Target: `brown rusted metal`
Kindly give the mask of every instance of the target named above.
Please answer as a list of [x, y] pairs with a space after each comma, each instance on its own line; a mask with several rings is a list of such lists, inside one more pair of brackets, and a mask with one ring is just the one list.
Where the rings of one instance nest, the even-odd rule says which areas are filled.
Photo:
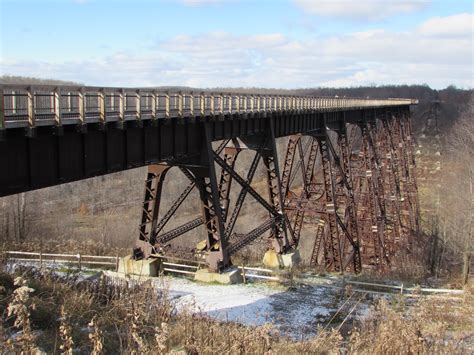
[[[363, 119], [356, 124], [349, 124], [335, 114], [329, 113], [324, 115], [325, 126], [315, 132], [290, 136], [280, 175], [276, 146], [273, 120], [269, 120], [266, 133], [240, 140], [236, 139], [223, 141], [218, 149], [212, 150], [210, 130], [206, 129], [199, 164], [181, 164], [180, 168], [190, 182], [168, 210], [158, 220], [159, 196], [168, 166], [150, 168], [146, 190], [139, 245], [148, 244], [145, 249], [149, 252], [159, 252], [166, 255], [183, 252], [169, 242], [203, 225], [207, 233], [206, 247], [198, 252], [189, 247], [185, 253], [194, 258], [204, 254], [209, 269], [219, 271], [231, 265], [231, 256], [265, 235], [270, 237], [271, 247], [280, 254], [299, 248], [303, 228], [313, 230], [313, 245], [309, 264], [337, 272], [360, 272], [363, 266], [383, 271], [390, 267], [393, 258], [402, 250], [409, 250], [409, 240], [415, 235], [418, 223], [418, 212], [415, 167], [411, 129], [407, 112], [388, 109], [384, 111], [365, 110]], [[202, 215], [182, 225], [163, 233], [163, 228], [194, 188], [198, 189], [202, 207]], [[268, 220], [247, 232], [235, 232], [241, 210], [248, 194], [256, 201], [256, 206], [269, 214]], [[251, 185], [260, 162], [265, 166], [268, 197], [264, 197]], [[245, 176], [241, 176], [236, 169], [242, 149], [255, 151]], [[231, 189], [238, 189], [237, 194], [231, 194]], [[220, 178], [216, 173], [216, 166], [220, 171]], [[231, 202], [231, 196], [236, 196], [235, 202]]]
[[[321, 156], [319, 160], [298, 154], [306, 137], [302, 135], [290, 137], [283, 167], [282, 187], [285, 192], [285, 214], [293, 228], [292, 246], [298, 246], [301, 229], [307, 227], [314, 231], [314, 241], [310, 261], [311, 266], [322, 266], [331, 271], [347, 271], [360, 272], [363, 266], [371, 267], [381, 271], [386, 270], [391, 264], [394, 257], [400, 252], [409, 251], [410, 240], [416, 233], [418, 219], [416, 181], [414, 174], [413, 144], [407, 138], [410, 127], [405, 113], [389, 110], [376, 116], [373, 112], [366, 112], [366, 118], [357, 125], [340, 124], [333, 132], [327, 129], [311, 138]], [[305, 166], [304, 180], [299, 182], [300, 187], [292, 185], [292, 177], [301, 165]]]

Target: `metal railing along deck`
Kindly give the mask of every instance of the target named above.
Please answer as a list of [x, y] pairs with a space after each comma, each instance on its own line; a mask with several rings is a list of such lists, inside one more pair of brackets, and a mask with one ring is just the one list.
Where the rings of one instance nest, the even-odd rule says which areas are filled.
[[412, 105], [417, 104], [419, 100], [394, 98], [382, 99], [368, 98], [328, 97], [281, 95], [222, 93], [182, 91], [175, 92], [150, 89], [90, 87], [0, 85], [0, 128], [31, 127], [49, 125], [81, 124], [136, 120], [152, 120], [191, 117], [197, 118], [281, 112], [286, 113], [323, 112]]

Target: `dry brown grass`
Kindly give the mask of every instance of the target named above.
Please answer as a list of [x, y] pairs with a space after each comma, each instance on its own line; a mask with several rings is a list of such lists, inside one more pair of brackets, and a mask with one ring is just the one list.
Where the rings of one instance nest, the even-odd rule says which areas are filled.
[[[70, 353], [71, 349], [78, 354], [139, 353], [150, 354], [173, 353], [199, 354], [241, 354], [246, 353], [261, 354], [340, 353], [410, 353], [469, 352], [473, 346], [474, 328], [473, 324], [474, 304], [472, 292], [468, 292], [462, 301], [422, 299], [414, 304], [409, 304], [402, 298], [397, 298], [390, 302], [383, 300], [376, 304], [366, 319], [353, 324], [349, 336], [343, 337], [337, 328], [319, 329], [315, 337], [306, 341], [296, 341], [283, 337], [270, 325], [259, 327], [249, 327], [234, 323], [218, 322], [204, 315], [186, 311], [176, 312], [169, 300], [166, 289], [156, 290], [146, 283], [139, 287], [114, 286], [104, 278], [81, 282], [71, 277], [61, 278], [54, 274], [40, 273], [31, 269], [23, 269], [12, 275], [3, 272], [0, 277], [3, 290], [0, 299], [1, 329], [0, 334], [9, 350], [39, 348], [51, 353]], [[11, 335], [26, 327], [30, 327], [27, 339]], [[22, 286], [35, 290], [28, 293], [28, 297], [18, 298]], [[18, 316], [14, 314], [8, 315], [8, 308], [15, 307], [23, 312]], [[22, 276], [26, 283], [14, 285], [13, 278]]]
[[105, 244], [99, 241], [89, 240], [72, 240], [61, 239], [57, 240], [40, 241], [34, 240], [27, 242], [18, 242], [10, 241], [0, 244], [0, 252], [5, 251], [25, 251], [49, 253], [63, 253], [95, 255], [123, 256], [131, 253], [131, 248], [117, 247]]
[[382, 299], [373, 309], [369, 316], [353, 331], [349, 341], [350, 352], [385, 353], [391, 354], [408, 353], [470, 353], [474, 348], [474, 331], [473, 320], [474, 305], [472, 294], [468, 294], [465, 299], [460, 302], [449, 299], [440, 300], [422, 299], [414, 305], [408, 307], [403, 299], [395, 304], [391, 304]]

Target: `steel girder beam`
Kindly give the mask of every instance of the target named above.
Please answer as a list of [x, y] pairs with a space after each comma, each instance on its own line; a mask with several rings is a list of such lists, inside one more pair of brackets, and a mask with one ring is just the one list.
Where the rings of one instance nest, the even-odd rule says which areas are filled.
[[[196, 177], [196, 186], [198, 187], [202, 206], [203, 221], [206, 228], [207, 234], [206, 245], [207, 243], [207, 255], [206, 260], [211, 271], [218, 271], [230, 265], [230, 257], [227, 250], [228, 242], [225, 236], [225, 231], [223, 211], [221, 204], [219, 187], [216, 174], [214, 161], [215, 153], [212, 147], [212, 138], [209, 124], [204, 124], [204, 148], [201, 153], [205, 165], [208, 169], [196, 169], [195, 175]], [[220, 179], [226, 180], [229, 185], [231, 179]]]
[[[345, 123], [337, 125], [329, 124], [337, 135], [337, 140], [332, 137], [328, 127], [322, 127], [306, 136], [300, 134], [290, 137], [281, 175], [278, 170], [278, 165], [272, 119], [265, 134], [249, 137], [249, 147], [237, 140], [225, 141], [216, 151], [212, 150], [209, 127], [205, 125], [205, 141], [197, 164], [179, 166], [190, 182], [161, 219], [157, 220], [159, 205], [159, 195], [168, 166], [163, 166], [160, 171], [150, 171], [148, 177], [140, 235], [141, 245], [148, 243], [152, 252], [154, 246], [162, 246], [177, 237], [201, 225], [207, 228], [207, 261], [211, 269], [219, 270], [231, 264], [230, 256], [270, 230], [273, 249], [282, 253], [298, 246], [302, 227], [308, 223], [315, 223], [315, 238], [311, 256], [311, 265], [321, 264], [329, 270], [342, 272], [348, 270], [359, 272], [362, 264], [385, 268], [404, 240], [408, 239], [408, 230], [415, 230], [417, 222], [416, 179], [414, 175], [414, 157], [408, 116], [405, 111], [368, 112], [350, 131]], [[199, 189], [204, 215], [162, 234], [163, 228], [195, 186]], [[234, 232], [243, 203], [249, 193], [270, 215], [267, 221], [247, 233]], [[269, 199], [263, 198], [251, 185], [260, 160], [265, 164]], [[235, 169], [239, 153], [243, 149], [255, 150], [255, 154], [245, 177], [240, 176]], [[235, 202], [231, 209], [230, 194], [233, 179], [240, 189]], [[326, 113], [324, 120], [330, 122], [341, 120]], [[216, 177], [215, 165], [220, 167], [220, 179]], [[358, 156], [353, 153], [359, 146], [360, 151]], [[294, 181], [302, 185], [295, 188]]]
[[[283, 167], [282, 180], [282, 191], [284, 191], [285, 214], [288, 226], [291, 227], [290, 234], [291, 238], [290, 245], [293, 248], [297, 248], [299, 243], [300, 235], [305, 215], [310, 209], [308, 205], [318, 191], [315, 187], [315, 183], [313, 181], [315, 164], [319, 148], [317, 140], [312, 137], [306, 137], [299, 135], [290, 137], [287, 148], [287, 151]], [[296, 190], [293, 189], [293, 183], [299, 171], [301, 171], [301, 185], [297, 186]], [[304, 138], [308, 139], [304, 149], [302, 142]], [[296, 158], [296, 164], [293, 164], [296, 150], [299, 154]], [[309, 149], [308, 159], [305, 157]]]
[[[134, 250], [134, 255], [136, 258], [147, 257], [151, 254], [162, 250], [168, 242], [204, 224], [206, 220], [206, 216], [196, 218], [186, 223], [164, 233], [160, 233], [188, 196], [195, 186], [199, 186], [202, 198], [203, 190], [209, 187], [209, 183], [206, 179], [210, 174], [209, 170], [200, 166], [185, 167], [181, 166], [179, 168], [190, 181], [190, 183], [173, 203], [167, 212], [158, 221], [158, 212], [160, 199], [165, 175], [171, 167], [167, 165], [154, 165], [149, 167], [149, 172], [145, 184], [145, 192], [144, 205], [142, 215], [142, 221], [140, 225], [140, 234]], [[230, 179], [221, 177], [221, 183], [218, 190], [230, 190], [224, 184], [230, 184]], [[218, 153], [222, 152], [228, 141], [226, 139], [217, 149]], [[219, 192], [219, 196], [226, 196], [225, 192]]]
[[365, 123], [362, 127], [362, 153], [365, 171], [365, 181], [363, 193], [363, 204], [368, 207], [368, 212], [364, 217], [369, 224], [365, 224], [363, 233], [364, 237], [364, 249], [365, 263], [380, 268], [389, 263], [388, 252], [385, 246], [385, 230], [386, 214], [384, 192], [381, 176], [381, 164], [378, 153], [373, 138], [373, 125], [369, 123]]
[[400, 124], [401, 140], [402, 141], [401, 148], [404, 148], [404, 155], [403, 153], [407, 184], [406, 192], [410, 213], [410, 219], [412, 231], [417, 235], [420, 233], [420, 216], [417, 184], [416, 175], [416, 164], [414, 150], [415, 143], [412, 131], [410, 117], [410, 113], [406, 112], [405, 114], [399, 114], [398, 119]]
[[269, 129], [267, 136], [269, 149], [263, 157], [263, 161], [266, 168], [268, 192], [271, 203], [278, 215], [278, 218], [273, 225], [271, 238], [273, 247], [277, 253], [285, 253], [290, 249], [288, 237], [288, 230], [283, 208], [284, 206], [284, 201], [282, 192], [279, 167], [275, 137], [275, 130], [273, 120], [270, 120]]
[[[149, 228], [151, 237], [146, 240], [147, 248], [151, 250], [148, 255], [155, 251], [163, 253], [173, 252], [174, 247], [167, 250], [167, 243], [176, 238], [204, 224], [207, 233], [206, 246], [204, 251], [207, 255], [207, 262], [211, 270], [220, 270], [231, 264], [230, 256], [256, 239], [268, 230], [272, 230], [271, 238], [272, 246], [277, 252], [282, 253], [288, 250], [288, 243], [285, 219], [282, 206], [281, 192], [275, 141], [273, 133], [270, 129], [267, 134], [253, 137], [248, 141], [249, 147], [237, 140], [225, 141], [216, 151], [212, 151], [211, 140], [207, 138], [198, 164], [180, 166], [181, 171], [188, 177], [191, 182], [173, 203], [168, 211], [158, 221], [158, 211], [149, 219], [153, 221], [153, 227]], [[261, 206], [269, 212], [270, 217], [264, 224], [245, 234], [237, 234], [233, 231], [245, 199], [249, 193]], [[164, 233], [160, 233], [194, 187], [198, 188], [202, 207], [202, 216], [188, 222]], [[260, 161], [264, 162], [267, 173], [268, 200], [263, 197], [250, 185], [255, 174]], [[243, 149], [255, 150], [255, 155], [248, 171], [246, 178], [241, 177], [235, 170], [235, 166], [239, 152]], [[230, 192], [233, 180], [239, 186], [240, 191], [232, 210], [230, 210]], [[221, 167], [220, 180], [216, 177], [215, 165]], [[204, 137], [208, 137], [210, 131], [206, 130]], [[163, 178], [159, 184], [163, 185]], [[223, 151], [223, 156], [219, 155]]]
[[[287, 217], [293, 222], [293, 238], [291, 245], [297, 247], [305, 217], [312, 222], [305, 223], [316, 224], [315, 242], [312, 250], [311, 265], [319, 263], [321, 253], [324, 260], [322, 264], [329, 270], [342, 271], [349, 269], [359, 273], [361, 269], [361, 264], [356, 217], [357, 213], [352, 185], [352, 176], [349, 164], [349, 156], [348, 139], [346, 135], [345, 124], [338, 132], [336, 150], [332, 145], [331, 140], [326, 131], [315, 136], [306, 137], [308, 140], [309, 154], [307, 154], [302, 142], [305, 137], [301, 136], [291, 137], [289, 141], [284, 166], [282, 187], [285, 192], [285, 209]], [[303, 188], [292, 187], [292, 178], [300, 169]], [[318, 153], [320, 153], [320, 161], [317, 165]]]
[[229, 250], [229, 254], [232, 255], [241, 249], [248, 245], [267, 231], [273, 228], [276, 223], [279, 223], [277, 217], [272, 217], [259, 226], [255, 228], [251, 231], [245, 234], [236, 234], [235, 237], [236, 240], [230, 245]]
[[314, 267], [322, 263], [325, 267], [324, 263], [320, 262], [319, 258], [321, 251], [321, 247], [323, 247], [323, 260], [326, 260], [326, 252], [324, 248], [323, 243], [324, 234], [326, 233], [325, 230], [327, 225], [324, 219], [320, 219], [317, 225], [317, 230], [315, 235], [315, 239], [313, 245], [312, 253], [311, 254], [310, 265]]
[[[357, 273], [361, 271], [361, 261], [360, 250], [359, 233], [357, 221], [357, 209], [353, 187], [352, 171], [350, 165], [350, 152], [353, 146], [349, 146], [349, 142], [346, 132], [346, 124], [338, 131], [337, 142], [337, 151], [333, 146], [329, 139], [328, 142], [332, 156], [332, 163], [337, 167], [335, 176], [338, 182], [335, 186], [336, 190], [336, 197], [339, 201], [337, 206], [336, 215], [338, 226], [345, 237], [341, 241], [341, 251], [346, 257], [343, 267], [346, 269], [352, 270]], [[352, 267], [348, 267], [348, 262], [352, 262]]]
[[337, 220], [337, 205], [335, 179], [333, 172], [333, 167], [331, 163], [331, 159], [328, 144], [329, 137], [325, 136], [318, 138], [321, 153], [323, 177], [325, 192], [325, 201], [328, 224], [328, 234], [325, 239], [325, 256], [326, 268], [336, 271], [342, 272], [344, 268], [343, 265], [343, 257], [341, 254], [341, 238]]
[[170, 167], [165, 165], [157, 165], [149, 165], [147, 176], [145, 183], [145, 195], [142, 210], [142, 216], [139, 228], [139, 237], [135, 245], [134, 254], [138, 256], [148, 258], [152, 252], [153, 240], [153, 231], [155, 230], [161, 199], [161, 195], [164, 179], [167, 172]]
[[[313, 182], [315, 165], [318, 153], [318, 144], [317, 140], [312, 138], [310, 141], [310, 149], [308, 158], [306, 166], [304, 170], [304, 175], [303, 182], [304, 186], [300, 196], [305, 198], [301, 203], [299, 207], [296, 211], [293, 227], [293, 235], [292, 242], [295, 248], [298, 246], [300, 238], [302, 228], [306, 211], [306, 207], [309, 201], [309, 196], [313, 197], [314, 194], [317, 194], [317, 190], [312, 188], [314, 186]], [[304, 163], [304, 151], [300, 154], [300, 158]]]
[[[226, 225], [225, 234], [226, 238], [230, 238], [234, 228], [236, 222], [241, 210], [244, 201], [248, 191], [250, 191], [246, 188], [242, 188], [236, 200], [236, 202], [231, 215]], [[246, 186], [250, 186], [254, 176], [257, 169], [258, 164], [261, 157], [260, 153], [257, 151], [255, 154], [247, 175], [247, 179], [245, 180]]]

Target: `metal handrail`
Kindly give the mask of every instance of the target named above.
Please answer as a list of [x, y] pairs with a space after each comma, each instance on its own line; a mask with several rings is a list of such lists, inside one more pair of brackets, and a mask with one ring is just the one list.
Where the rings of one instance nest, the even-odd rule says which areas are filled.
[[225, 92], [216, 93], [207, 91], [197, 93], [192, 91], [162, 91], [151, 88], [124, 88], [38, 85], [0, 85], [0, 128], [8, 128], [10, 123], [23, 123], [32, 127], [38, 124], [57, 125], [72, 123], [107, 122], [121, 120], [153, 120], [165, 118], [183, 117], [225, 116], [263, 113], [286, 112], [321, 112], [368, 108], [375, 108], [416, 105], [419, 101], [415, 99], [396, 98], [380, 99], [376, 98], [328, 97], [315, 96], [264, 94]]

